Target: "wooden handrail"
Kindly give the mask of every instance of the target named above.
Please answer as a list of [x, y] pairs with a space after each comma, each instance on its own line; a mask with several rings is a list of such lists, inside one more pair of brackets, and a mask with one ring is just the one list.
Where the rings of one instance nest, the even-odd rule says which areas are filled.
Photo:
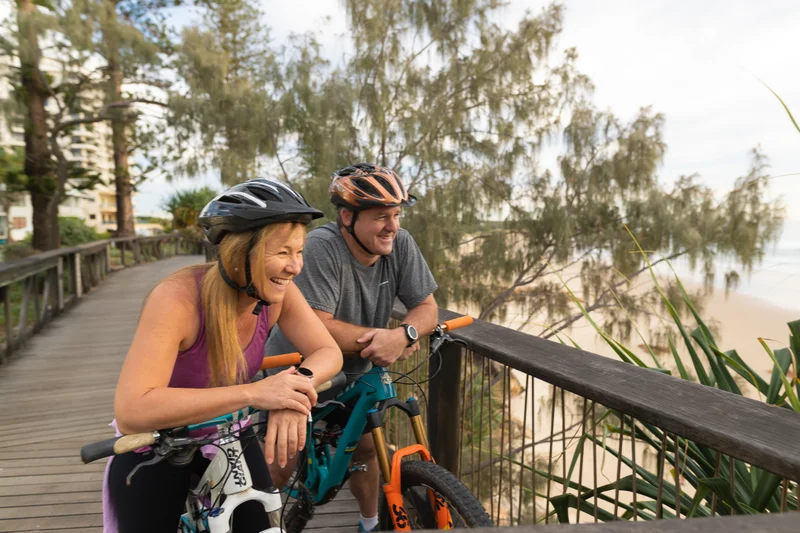
[[[144, 254], [159, 259], [165, 254], [160, 243], [171, 242], [175, 244], [177, 254], [188, 252], [199, 254], [203, 252], [200, 238], [178, 233], [156, 236], [115, 238], [97, 241], [77, 246], [48, 251], [25, 258], [0, 264], [0, 301], [2, 301], [5, 320], [5, 350], [0, 353], [0, 363], [55, 316], [77, 302], [86, 292], [100, 283], [112, 271], [142, 262]], [[16, 283], [22, 283], [22, 302], [12, 302], [12, 286]], [[121, 250], [121, 266], [112, 267], [112, 246], [119, 246]], [[12, 324], [14, 313], [11, 308], [19, 304], [20, 313], [16, 324]], [[132, 264], [125, 256], [128, 249], [134, 254]], [[31, 302], [35, 308], [32, 316], [28, 313]], [[33, 323], [29, 323], [33, 315]]]
[[[451, 336], [466, 342], [468, 349], [479, 355], [515, 369], [570, 392], [723, 453], [780, 476], [800, 482], [800, 414], [748, 398], [547, 340], [481, 320], [475, 320], [471, 326], [452, 332]], [[456, 396], [438, 399], [451, 410], [459, 404], [458, 385], [446, 388]], [[460, 315], [445, 309], [439, 309], [439, 321], [449, 320]], [[436, 406], [438, 392], [431, 391], [431, 409]], [[405, 314], [400, 306], [394, 309], [393, 317], [400, 318]]]

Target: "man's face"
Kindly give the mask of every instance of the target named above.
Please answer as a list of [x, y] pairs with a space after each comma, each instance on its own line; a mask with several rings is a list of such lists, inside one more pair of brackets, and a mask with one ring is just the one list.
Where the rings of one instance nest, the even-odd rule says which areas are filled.
[[374, 207], [360, 212], [357, 218], [354, 230], [359, 240], [370, 250], [378, 255], [387, 255], [391, 253], [393, 248], [393, 242], [400, 227], [401, 207]]

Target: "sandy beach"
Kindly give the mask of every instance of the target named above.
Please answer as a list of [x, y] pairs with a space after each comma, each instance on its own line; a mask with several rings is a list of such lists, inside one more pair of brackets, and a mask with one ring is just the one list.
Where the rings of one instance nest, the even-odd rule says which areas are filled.
[[[788, 322], [800, 319], [800, 310], [796, 311], [770, 304], [768, 300], [732, 291], [727, 297], [723, 289], [715, 289], [707, 298], [702, 312], [703, 320], [714, 326], [717, 332], [716, 339], [719, 347], [724, 351], [735, 349], [745, 362], [763, 377], [768, 377], [772, 371], [773, 363], [759, 342], [758, 337], [764, 338], [773, 350], [788, 346], [789, 337]], [[582, 320], [567, 332], [584, 350], [611, 357], [617, 358], [616, 354], [586, 321]], [[635, 335], [630, 341], [624, 344], [647, 362], [650, 362], [650, 356], [640, 340]], [[687, 290], [696, 290], [701, 287], [688, 284]]]

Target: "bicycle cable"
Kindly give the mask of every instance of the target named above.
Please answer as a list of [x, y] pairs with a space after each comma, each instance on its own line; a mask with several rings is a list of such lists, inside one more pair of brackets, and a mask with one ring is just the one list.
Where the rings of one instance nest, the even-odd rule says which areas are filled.
[[[280, 523], [278, 527], [282, 528], [285, 526], [284, 521], [284, 517], [290, 496], [301, 476], [302, 470], [306, 467], [307, 461], [307, 457], [309, 446], [305, 446], [299, 455], [293, 474], [294, 478], [287, 492], [287, 497], [285, 502], [283, 503], [279, 520]], [[313, 447], [313, 438], [312, 434], [313, 430], [313, 422], [308, 420], [307, 439]], [[298, 496], [295, 503], [297, 505], [302, 505], [301, 499], [303, 496], [299, 493], [303, 491], [298, 491]], [[301, 481], [300, 483], [306, 491], [305, 487]], [[309, 503], [312, 505], [314, 504], [309, 499]]]
[[[248, 427], [238, 429], [231, 433], [231, 435], [235, 435], [241, 443], [245, 439], [247, 440], [233, 462], [234, 464], [238, 463], [247, 448], [255, 438], [255, 434], [251, 437], [243, 438], [240, 434], [242, 431], [253, 426], [246, 426]], [[222, 484], [224, 486], [233, 471], [230, 461], [226, 461], [226, 470], [220, 482], [215, 485], [209, 487], [210, 490]], [[210, 512], [215, 509], [222, 495], [222, 491], [220, 491], [210, 507], [205, 510], [203, 518], [208, 518]], [[219, 449], [218, 453], [225, 453], [225, 451], [221, 445], [211, 442], [211, 445]]]

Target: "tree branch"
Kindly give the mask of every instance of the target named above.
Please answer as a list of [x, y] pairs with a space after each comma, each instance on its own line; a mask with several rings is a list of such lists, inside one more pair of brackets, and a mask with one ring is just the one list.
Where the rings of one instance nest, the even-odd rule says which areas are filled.
[[[612, 292], [616, 292], [616, 289], [622, 286], [657, 264], [677, 258], [688, 253], [688, 250], [683, 250], [669, 256], [660, 258], [656, 261], [646, 265], [625, 279], [618, 282], [602, 292], [593, 304], [584, 309], [587, 313], [603, 307], [610, 307], [610, 304], [605, 304], [605, 300]], [[547, 333], [543, 331], [539, 336], [545, 339], [549, 338], [568, 327], [585, 316], [582, 312], [569, 317], [567, 317], [553, 324], [548, 328]]]
[[136, 103], [142, 103], [167, 107], [167, 104], [158, 101], [146, 99], [133, 99], [129, 100], [109, 103], [99, 110], [97, 114], [93, 116], [79, 119], [73, 119], [65, 121], [55, 125], [53, 129], [53, 134], [56, 134], [65, 129], [76, 125], [93, 123], [116, 119], [113, 115], [105, 114], [110, 110], [116, 108], [126, 108]]

